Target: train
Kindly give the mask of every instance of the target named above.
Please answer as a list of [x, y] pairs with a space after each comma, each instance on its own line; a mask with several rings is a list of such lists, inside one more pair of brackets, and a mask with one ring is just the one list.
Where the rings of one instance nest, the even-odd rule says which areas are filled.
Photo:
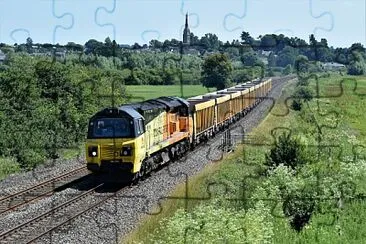
[[86, 162], [88, 170], [94, 173], [107, 173], [116, 177], [122, 181], [136, 182], [140, 179], [145, 179], [152, 171], [181, 157], [190, 150], [194, 149], [197, 145], [216, 135], [244, 116], [266, 97], [272, 88], [272, 78], [258, 79], [221, 90], [185, 99], [174, 97], [166, 96], [135, 103], [125, 104], [118, 107], [111, 107], [103, 109], [95, 114], [89, 119], [86, 143]]

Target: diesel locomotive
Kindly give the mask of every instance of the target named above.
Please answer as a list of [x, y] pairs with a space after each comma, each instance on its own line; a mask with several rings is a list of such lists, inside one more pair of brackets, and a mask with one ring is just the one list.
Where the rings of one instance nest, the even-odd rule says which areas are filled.
[[176, 97], [161, 97], [141, 102], [103, 109], [90, 118], [86, 143], [86, 156], [87, 168], [91, 171], [97, 173], [113, 173], [123, 181], [133, 181], [148, 176], [151, 171], [180, 157], [201, 142], [213, 136], [220, 131], [223, 130], [243, 116], [267, 96], [272, 87], [272, 80], [270, 79], [256, 80], [221, 90], [190, 98], [186, 100]]

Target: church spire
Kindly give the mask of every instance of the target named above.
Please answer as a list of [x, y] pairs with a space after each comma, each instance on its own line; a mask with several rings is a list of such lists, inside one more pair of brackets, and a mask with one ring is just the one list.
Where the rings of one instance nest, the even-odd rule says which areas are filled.
[[183, 33], [183, 44], [188, 44], [189, 46], [190, 42], [190, 31], [188, 25], [188, 11], [186, 14], [185, 25], [185, 27]]
[[185, 27], [186, 28], [188, 28], [188, 11], [186, 14]]

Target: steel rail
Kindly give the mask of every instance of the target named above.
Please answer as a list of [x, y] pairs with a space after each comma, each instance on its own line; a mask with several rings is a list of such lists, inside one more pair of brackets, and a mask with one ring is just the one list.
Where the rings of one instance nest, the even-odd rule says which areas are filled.
[[[19, 240], [14, 240], [14, 238], [17, 239], [19, 238], [21, 233], [30, 233], [29, 229], [33, 230], [38, 227], [47, 227], [42, 224], [42, 221], [46, 220], [53, 215], [54, 215], [71, 206], [76, 204], [90, 195], [94, 193], [97, 189], [102, 187], [104, 184], [102, 183], [85, 192], [80, 195], [73, 198], [64, 203], [61, 204], [42, 214], [15, 227], [0, 234], [0, 243], [7, 243], [8, 238], [10, 242], [15, 241], [18, 243]], [[50, 229], [52, 230], [48, 230], [40, 235], [39, 234], [36, 236], [42, 236], [48, 233], [54, 229], [54, 227]], [[23, 239], [29, 238], [31, 236], [27, 236]], [[107, 196], [110, 197], [112, 196]]]
[[[67, 179], [72, 177], [84, 171], [87, 172], [86, 166], [82, 166], [59, 176], [57, 176], [49, 180], [42, 182], [38, 184], [5, 197], [0, 199], [0, 214], [2, 214], [20, 207], [31, 202], [41, 198], [48, 195], [52, 195], [55, 188], [53, 183]], [[50, 186], [51, 190], [42, 191], [38, 194], [29, 194], [32, 192], [46, 188], [48, 186]], [[9, 207], [10, 203], [16, 199], [22, 199], [18, 204]], [[27, 199], [30, 195], [31, 199]]]

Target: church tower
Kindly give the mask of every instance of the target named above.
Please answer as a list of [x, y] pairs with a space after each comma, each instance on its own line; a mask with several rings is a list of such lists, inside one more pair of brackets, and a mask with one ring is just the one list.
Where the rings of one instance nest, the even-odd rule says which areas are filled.
[[185, 27], [183, 33], [183, 44], [189, 45], [190, 43], [190, 31], [188, 25], [188, 13], [186, 14]]

